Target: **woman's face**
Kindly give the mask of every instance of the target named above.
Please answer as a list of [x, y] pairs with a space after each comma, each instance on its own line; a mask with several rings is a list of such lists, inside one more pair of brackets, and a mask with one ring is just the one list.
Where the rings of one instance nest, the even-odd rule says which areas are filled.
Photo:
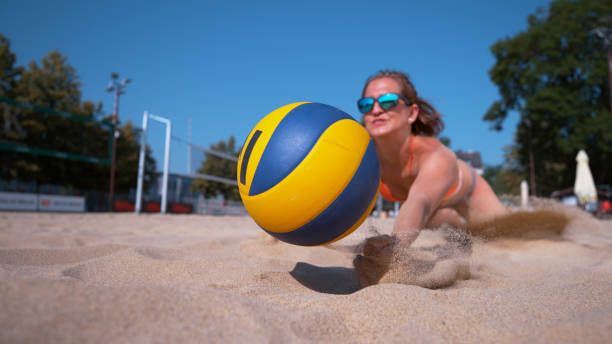
[[[397, 130], [407, 129], [410, 132], [410, 125], [418, 114], [418, 107], [407, 105], [404, 101], [400, 99], [397, 105], [391, 109], [385, 110], [381, 108], [379, 103], [375, 102], [370, 112], [365, 113], [363, 118], [366, 130], [374, 138], [386, 135]], [[379, 78], [370, 82], [367, 86], [364, 93], [364, 97], [371, 97], [375, 99], [382, 95], [389, 93], [401, 94], [401, 88], [398, 82], [390, 78]]]

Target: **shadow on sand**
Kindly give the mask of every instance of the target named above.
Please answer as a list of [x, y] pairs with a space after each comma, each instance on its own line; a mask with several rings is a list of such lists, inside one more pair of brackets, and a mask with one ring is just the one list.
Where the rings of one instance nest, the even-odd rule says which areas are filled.
[[354, 269], [342, 267], [321, 267], [302, 262], [298, 262], [289, 274], [302, 285], [314, 291], [323, 293], [334, 294], [350, 294], [360, 289], [359, 281]]

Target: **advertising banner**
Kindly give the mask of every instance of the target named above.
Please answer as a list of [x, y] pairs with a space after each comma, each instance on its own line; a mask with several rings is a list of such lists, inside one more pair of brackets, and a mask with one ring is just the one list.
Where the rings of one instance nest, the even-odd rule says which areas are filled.
[[7, 210], [30, 211], [36, 211], [37, 209], [38, 194], [22, 193], [0, 192], [0, 210]]
[[47, 195], [41, 194], [38, 198], [38, 210], [42, 211], [77, 212], [85, 212], [85, 201], [84, 197], [70, 196]]

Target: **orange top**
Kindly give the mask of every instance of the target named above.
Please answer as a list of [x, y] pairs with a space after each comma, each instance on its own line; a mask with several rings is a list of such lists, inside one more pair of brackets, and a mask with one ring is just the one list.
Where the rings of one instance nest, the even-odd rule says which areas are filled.
[[[403, 200], [396, 198], [386, 184], [382, 181], [382, 177], [380, 183], [379, 191], [382, 196], [389, 201], [396, 202], [401, 202], [406, 200]], [[462, 181], [462, 176], [461, 169], [459, 169], [459, 179], [458, 183], [454, 186], [450, 188], [443, 198], [442, 201], [448, 198], [461, 187]], [[410, 145], [410, 153], [408, 163], [408, 168], [410, 171], [412, 161], [413, 153], [413, 136], [409, 139], [411, 140]]]

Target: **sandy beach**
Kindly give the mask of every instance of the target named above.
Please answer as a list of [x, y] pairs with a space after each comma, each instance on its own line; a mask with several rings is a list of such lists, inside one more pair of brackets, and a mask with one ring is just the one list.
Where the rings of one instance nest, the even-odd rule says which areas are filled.
[[370, 286], [365, 287], [352, 262], [368, 237], [391, 232], [393, 219], [369, 218], [356, 232], [329, 247], [300, 247], [278, 242], [263, 232], [249, 217], [183, 215], [0, 213], [0, 343], [299, 343], [314, 342], [347, 343], [609, 343], [612, 336], [612, 221], [601, 221], [574, 209], [561, 209], [571, 220], [560, 234], [526, 235], [490, 239], [470, 238], [470, 249], [456, 254], [445, 230], [425, 230], [414, 245], [412, 258], [390, 270]]

